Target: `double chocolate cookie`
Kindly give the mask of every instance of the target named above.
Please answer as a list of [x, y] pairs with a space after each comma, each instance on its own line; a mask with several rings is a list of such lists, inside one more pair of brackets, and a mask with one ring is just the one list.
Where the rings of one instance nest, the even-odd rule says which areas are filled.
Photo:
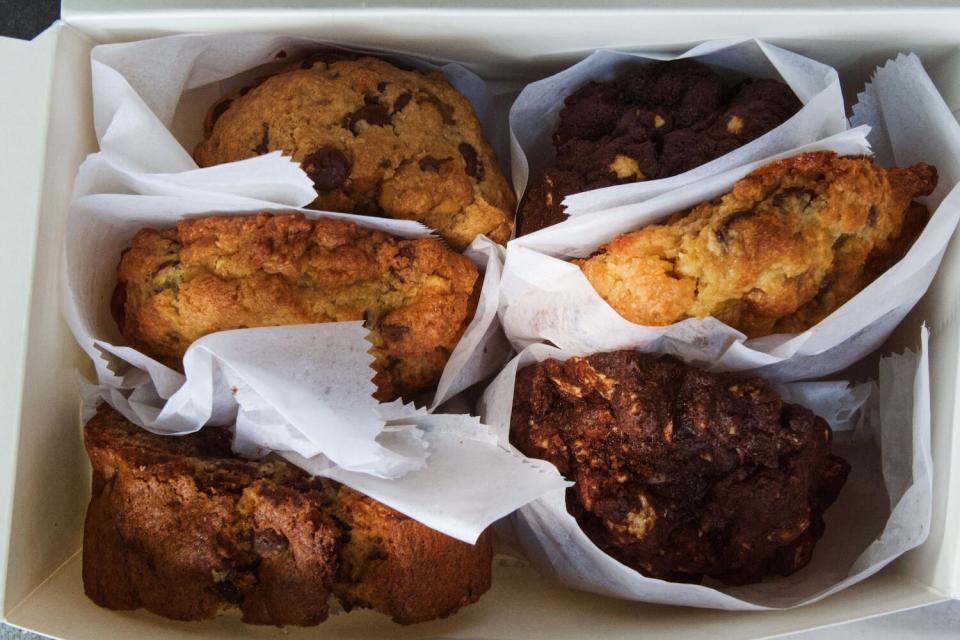
[[312, 179], [318, 196], [311, 206], [318, 209], [417, 220], [436, 230], [453, 247], [461, 251], [480, 233], [502, 244], [512, 235], [515, 199], [482, 132], [470, 102], [437, 73], [402, 70], [378, 58], [326, 55], [305, 60], [284, 71], [224, 97], [210, 109], [205, 125], [205, 137], [193, 154], [200, 167], [235, 161], [278, 150], [293, 157]]
[[567, 490], [567, 507], [587, 536], [604, 552], [648, 576], [672, 581], [698, 582], [707, 576], [731, 584], [749, 584], [769, 575], [789, 575], [809, 563], [816, 544], [826, 530], [822, 514], [836, 500], [851, 467], [831, 452], [831, 430], [827, 423], [804, 407], [785, 403], [767, 381], [757, 377], [707, 372], [669, 358], [658, 358], [629, 350], [561, 360], [548, 360], [523, 368], [517, 375], [511, 422], [511, 442], [528, 456], [547, 460], [576, 485]]
[[566, 216], [561, 203], [567, 195], [609, 186], [673, 176], [702, 165], [766, 133], [791, 117], [803, 106], [788, 86], [776, 80], [747, 79], [732, 86], [708, 67], [692, 61], [684, 60], [638, 66], [609, 81], [588, 83], [567, 97], [554, 138], [556, 161], [539, 179], [533, 180], [522, 203], [518, 223], [518, 236], [561, 222]]

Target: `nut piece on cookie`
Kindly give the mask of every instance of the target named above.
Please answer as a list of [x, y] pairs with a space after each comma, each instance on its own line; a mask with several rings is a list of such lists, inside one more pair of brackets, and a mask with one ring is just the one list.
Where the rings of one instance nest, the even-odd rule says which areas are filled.
[[756, 377], [710, 373], [666, 357], [658, 358], [627, 350], [559, 361], [550, 359], [518, 371], [511, 420], [511, 442], [526, 455], [552, 462], [565, 477], [577, 483], [567, 491], [567, 508], [587, 535], [602, 551], [649, 577], [684, 582], [698, 582], [706, 576], [731, 584], [753, 583], [769, 575], [787, 575], [807, 565], [824, 530], [823, 514], [840, 493], [850, 468], [844, 460], [831, 454], [831, 431], [826, 422], [801, 406], [786, 404], [766, 381]]
[[226, 96], [212, 106], [205, 121], [205, 136], [193, 153], [200, 167], [229, 162], [279, 150], [295, 159], [313, 181], [318, 196], [311, 206], [324, 210], [416, 220], [432, 228], [459, 252], [481, 233], [503, 245], [512, 234], [515, 198], [497, 163], [494, 152], [484, 138], [472, 105], [437, 72], [405, 71], [375, 57], [322, 54]]
[[373, 345], [376, 397], [384, 402], [402, 397], [408, 400], [437, 383], [448, 358], [475, 313], [480, 279], [472, 261], [444, 247], [441, 241], [432, 238], [403, 240], [363, 228], [349, 221], [325, 218], [309, 220], [301, 214], [261, 214], [240, 216], [216, 216], [181, 220], [173, 230], [144, 229], [136, 234], [118, 266], [119, 283], [113, 299], [114, 314], [128, 344], [174, 368], [180, 368], [182, 356], [192, 342], [209, 333], [230, 329], [297, 324], [365, 320]]
[[907, 168], [882, 169], [865, 157], [838, 157], [832, 152], [813, 152], [768, 164], [736, 183], [728, 194], [659, 223], [616, 237], [588, 259], [575, 261], [600, 295], [628, 321], [650, 326], [664, 326], [687, 318], [713, 316], [751, 337], [800, 332], [812, 327], [858, 293], [902, 257], [927, 222], [929, 211], [912, 199], [931, 193], [937, 184], [937, 170], [923, 163]]
[[567, 195], [615, 185], [669, 177], [693, 169], [747, 143], [780, 125], [800, 109], [802, 104], [788, 86], [780, 81], [747, 79], [731, 87], [711, 69], [694, 61], [683, 60], [638, 66], [607, 82], [591, 82], [567, 96], [554, 137], [556, 160], [538, 179], [532, 180], [519, 210], [518, 236], [562, 222], [566, 217], [561, 203]]
[[484, 532], [473, 546], [451, 538], [333, 480], [312, 476], [274, 456], [255, 461], [242, 459], [231, 453], [231, 432], [214, 426], [183, 436], [160, 436], [141, 429], [104, 404], [84, 428], [84, 443], [93, 469], [93, 485], [85, 522], [83, 545], [83, 587], [88, 597], [102, 607], [118, 610], [146, 609], [160, 616], [181, 620], [207, 620], [227, 609], [239, 609], [246, 624], [314, 626], [326, 620], [334, 597], [344, 609], [371, 608], [404, 625], [444, 617], [476, 601], [491, 586], [491, 552], [490, 533]]

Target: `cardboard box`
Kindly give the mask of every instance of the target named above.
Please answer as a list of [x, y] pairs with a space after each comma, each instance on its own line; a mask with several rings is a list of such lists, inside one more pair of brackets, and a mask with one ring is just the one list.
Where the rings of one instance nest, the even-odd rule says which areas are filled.
[[503, 0], [477, 1], [468, 7], [449, 2], [292, 2], [283, 10], [265, 8], [263, 2], [204, 2], [139, 0], [118, 11], [109, 0], [65, 0], [62, 20], [32, 42], [0, 39], [2, 142], [0, 149], [0, 186], [6, 216], [0, 258], [4, 287], [0, 350], [0, 503], [0, 609], [6, 622], [60, 638], [317, 637], [584, 638], [727, 636], [764, 637], [844, 622], [960, 597], [960, 425], [956, 413], [960, 349], [960, 243], [955, 236], [931, 290], [887, 345], [891, 349], [908, 345], [923, 320], [930, 326], [935, 501], [931, 535], [925, 544], [870, 580], [817, 604], [785, 612], [730, 613], [628, 603], [561, 589], [542, 580], [532, 570], [506, 562], [496, 563], [493, 591], [452, 618], [408, 628], [398, 627], [376, 613], [358, 612], [332, 618], [318, 630], [244, 627], [235, 615], [204, 623], [174, 623], [144, 612], [113, 612], [98, 608], [84, 597], [80, 577], [82, 524], [89, 488], [89, 468], [81, 444], [75, 372], [87, 365], [59, 315], [59, 286], [63, 232], [73, 177], [84, 156], [96, 148], [90, 104], [89, 51], [94, 44], [194, 31], [267, 31], [383, 48], [406, 47], [467, 62], [488, 77], [535, 78], [552, 72], [599, 46], [678, 50], [705, 38], [756, 35], [837, 67], [849, 102], [877, 64], [903, 50], [918, 53], [955, 114], [960, 110], [960, 8], [953, 3], [882, 0], [865, 3], [807, 0], [801, 8], [781, 8], [770, 0], [718, 4], [657, 0], [638, 8], [621, 1], [605, 2], [603, 8], [562, 0], [532, 2], [520, 9]]

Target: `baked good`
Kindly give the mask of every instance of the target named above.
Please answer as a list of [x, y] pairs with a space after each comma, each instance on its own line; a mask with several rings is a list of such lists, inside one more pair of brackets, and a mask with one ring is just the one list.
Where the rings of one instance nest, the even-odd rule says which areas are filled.
[[518, 371], [511, 420], [511, 442], [525, 454], [552, 462], [565, 477], [576, 482], [567, 492], [567, 507], [588, 537], [604, 552], [647, 576], [674, 581], [699, 582], [705, 575], [732, 585], [755, 582], [767, 575], [787, 575], [807, 565], [824, 530], [823, 513], [835, 500], [846, 479], [850, 465], [831, 453], [831, 431], [827, 423], [803, 407], [785, 403], [768, 383], [757, 377], [710, 373], [666, 357], [658, 358], [630, 350], [559, 360], [547, 360]]
[[912, 202], [913, 198], [931, 193], [937, 184], [937, 171], [923, 162], [908, 168], [881, 169], [866, 157], [839, 157], [831, 152], [811, 152], [765, 165], [735, 184], [729, 193], [656, 224], [616, 237], [588, 259], [577, 262], [594, 288], [623, 318], [642, 325], [667, 325], [687, 318], [713, 316], [751, 337], [803, 331], [819, 322], [869, 284], [903, 256], [930, 216], [925, 206]]
[[239, 608], [245, 623], [277, 625], [315, 625], [327, 619], [331, 600], [347, 608], [372, 608], [404, 624], [444, 617], [477, 600], [490, 587], [492, 551], [488, 531], [473, 546], [443, 535], [335, 481], [311, 476], [276, 457], [253, 462], [232, 455], [229, 431], [211, 426], [186, 436], [158, 436], [133, 425], [104, 404], [84, 428], [84, 440], [93, 469], [93, 488], [84, 528], [83, 577], [85, 593], [99, 606], [123, 610], [142, 608], [179, 621], [210, 619], [225, 609]]
[[522, 202], [518, 222], [518, 236], [555, 224], [567, 218], [561, 203], [567, 195], [619, 184], [669, 177], [688, 171], [733, 150], [777, 127], [801, 108], [801, 102], [784, 82], [766, 79], [747, 79], [731, 85], [708, 67], [689, 59], [636, 66], [608, 81], [587, 83], [566, 98], [554, 136], [556, 162], [531, 184]]
[[447, 360], [474, 314], [480, 282], [475, 265], [467, 258], [445, 248], [437, 238], [402, 240], [337, 219], [308, 219], [301, 214], [256, 214], [183, 219], [173, 229], [138, 231], [120, 261], [114, 307], [120, 328], [129, 345], [176, 369], [191, 342], [212, 332], [230, 329], [293, 324], [364, 320], [373, 346], [376, 393], [378, 400], [408, 399], [437, 383]]
[[512, 234], [515, 198], [499, 168], [493, 150], [485, 140], [471, 104], [438, 73], [403, 70], [375, 57], [328, 54], [311, 58], [224, 97], [210, 108], [204, 138], [195, 149], [194, 158], [201, 167], [243, 159], [278, 150], [298, 161], [314, 183], [318, 195], [312, 206], [319, 209], [417, 220], [436, 230], [453, 247], [461, 251], [480, 233], [503, 245]]

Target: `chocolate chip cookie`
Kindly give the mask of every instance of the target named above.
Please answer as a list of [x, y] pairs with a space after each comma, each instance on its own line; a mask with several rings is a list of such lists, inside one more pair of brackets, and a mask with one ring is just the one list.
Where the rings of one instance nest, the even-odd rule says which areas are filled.
[[590, 82], [567, 97], [554, 138], [557, 161], [530, 185], [521, 205], [517, 235], [523, 235], [563, 221], [566, 217], [561, 204], [566, 195], [614, 185], [668, 177], [688, 171], [735, 149], [773, 129], [796, 113], [803, 106], [789, 87], [780, 81], [748, 79], [731, 86], [707, 66], [687, 60], [640, 65], [607, 82]]
[[515, 200], [509, 185], [499, 169], [494, 152], [482, 135], [480, 125], [469, 101], [436, 72], [404, 71], [382, 60], [367, 56], [353, 57], [334, 54], [316, 56], [222, 98], [208, 111], [204, 138], [193, 153], [200, 167], [234, 161], [279, 150], [293, 157], [312, 179], [318, 196], [311, 206], [318, 209], [417, 220], [436, 230], [452, 247], [462, 251], [480, 233], [502, 244], [512, 235]]
[[589, 259], [577, 261], [592, 286], [623, 317], [638, 324], [664, 326], [687, 318], [713, 316], [751, 337], [804, 331], [822, 320], [882, 274], [905, 254], [930, 217], [926, 207], [912, 199], [932, 193], [937, 183], [937, 169], [921, 162], [909, 168], [882, 168], [866, 157], [839, 157], [831, 152], [812, 152], [767, 164], [733, 185], [730, 192], [713, 201], [705, 202], [662, 223], [617, 236]]
[[247, 216], [215, 216], [180, 220], [174, 229], [141, 229], [123, 254], [118, 270], [118, 286], [113, 302], [115, 317], [128, 344], [176, 369], [191, 342], [213, 332], [239, 328], [363, 320], [370, 333], [377, 400], [388, 401], [401, 397], [411, 401], [417, 394], [437, 384], [448, 359], [473, 316], [480, 287], [478, 270], [468, 258], [448, 249], [436, 238], [399, 239], [338, 219], [307, 220], [302, 214], [262, 214]]

